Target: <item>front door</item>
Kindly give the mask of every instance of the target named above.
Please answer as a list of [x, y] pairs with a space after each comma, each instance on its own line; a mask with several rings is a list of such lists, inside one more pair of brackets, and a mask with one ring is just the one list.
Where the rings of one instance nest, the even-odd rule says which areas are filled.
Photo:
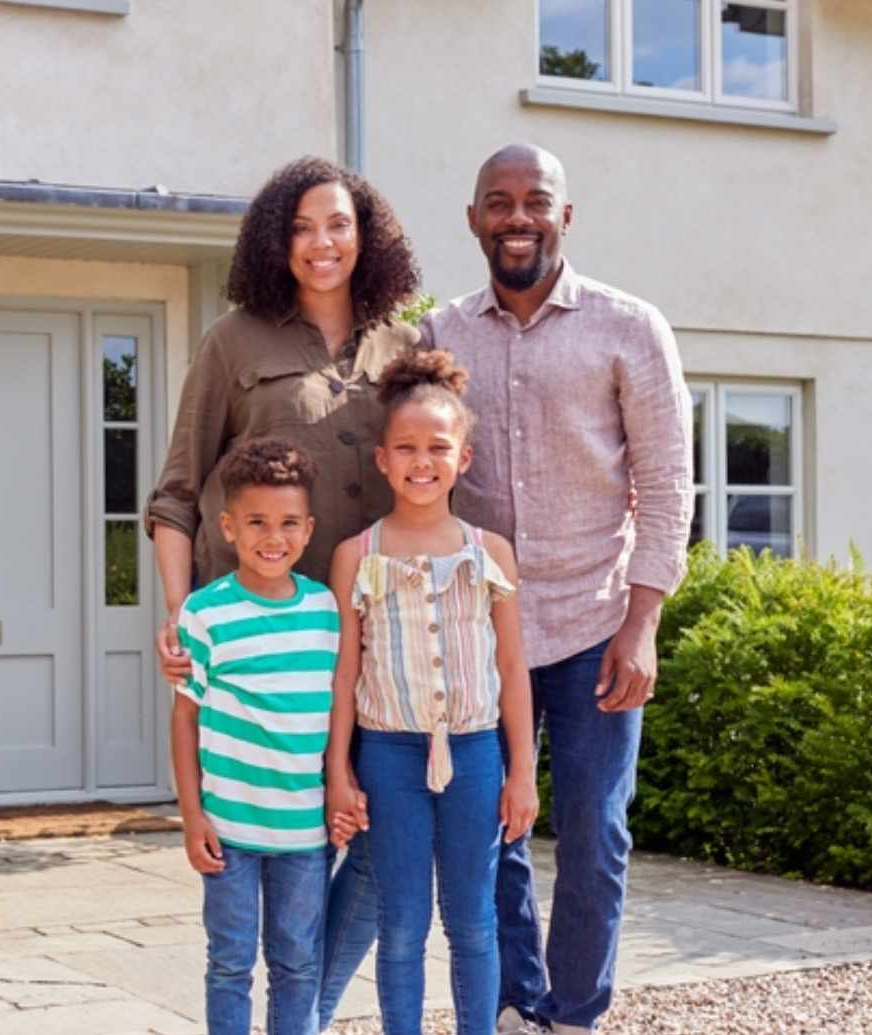
[[76, 314], [0, 310], [0, 575], [0, 792], [61, 791], [84, 786], [83, 726], [83, 574], [81, 360], [80, 322]]

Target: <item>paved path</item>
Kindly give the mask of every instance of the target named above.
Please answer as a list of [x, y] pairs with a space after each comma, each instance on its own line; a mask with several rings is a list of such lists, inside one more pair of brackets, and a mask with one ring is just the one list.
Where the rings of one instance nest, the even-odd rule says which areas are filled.
[[[178, 833], [87, 839], [0, 842], [0, 1033], [8, 1035], [202, 1035], [205, 1031], [202, 1007], [203, 936], [199, 920], [200, 880], [188, 867]], [[629, 898], [622, 939], [619, 968], [621, 985], [671, 984], [717, 978], [754, 975], [872, 957], [872, 894], [818, 887], [637, 853], [632, 862]], [[428, 957], [428, 1006], [449, 1006], [447, 950], [440, 929], [432, 934]], [[368, 957], [342, 1003], [341, 1018], [377, 1013], [373, 960]], [[539, 840], [535, 845], [543, 917], [547, 918], [553, 869], [551, 843]], [[255, 1022], [262, 1023], [263, 974], [257, 974]]]

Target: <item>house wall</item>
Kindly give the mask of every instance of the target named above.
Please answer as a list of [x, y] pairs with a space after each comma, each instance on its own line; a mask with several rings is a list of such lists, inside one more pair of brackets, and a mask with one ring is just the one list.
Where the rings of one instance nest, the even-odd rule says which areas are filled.
[[0, 179], [38, 179], [46, 182], [144, 188], [161, 182], [176, 192], [250, 194], [275, 167], [306, 151], [335, 156], [332, 11], [324, 0], [259, 0], [251, 5], [229, 0], [136, 0], [125, 18], [0, 3], [0, 95], [17, 103], [0, 105]]
[[816, 556], [846, 557], [850, 538], [872, 559], [872, 527], [864, 516], [872, 505], [872, 486], [856, 474], [866, 466], [862, 443], [872, 439], [872, 415], [864, 400], [872, 383], [872, 179], [868, 171], [872, 140], [868, 103], [872, 87], [872, 4], [867, 0], [816, 0], [804, 23], [812, 46], [802, 82], [814, 115], [834, 118], [839, 130], [831, 136], [620, 114], [521, 106], [517, 93], [535, 82], [533, 0], [483, 0], [474, 10], [456, 3], [433, 5], [421, 0], [379, 0], [367, 6], [368, 173], [393, 201], [420, 255], [427, 289], [443, 300], [481, 285], [486, 275], [482, 257], [466, 226], [464, 212], [481, 159], [508, 141], [530, 141], [556, 152], [566, 166], [576, 216], [565, 247], [576, 269], [656, 302], [676, 327], [687, 372], [700, 377], [767, 378], [801, 382], [806, 406], [805, 537]]

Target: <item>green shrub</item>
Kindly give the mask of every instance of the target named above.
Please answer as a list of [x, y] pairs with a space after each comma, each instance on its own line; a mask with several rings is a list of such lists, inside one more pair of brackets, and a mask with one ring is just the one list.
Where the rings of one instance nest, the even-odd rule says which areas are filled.
[[396, 318], [400, 321], [416, 326], [425, 313], [436, 306], [436, 299], [434, 295], [430, 294], [423, 294], [418, 296], [404, 307], [396, 314]]
[[637, 846], [708, 859], [742, 868], [872, 888], [872, 600], [868, 578], [856, 567], [849, 571], [739, 550], [722, 560], [709, 543], [692, 549], [688, 577], [679, 593], [665, 604], [659, 639], [660, 669], [656, 699], [647, 707], [632, 828]]

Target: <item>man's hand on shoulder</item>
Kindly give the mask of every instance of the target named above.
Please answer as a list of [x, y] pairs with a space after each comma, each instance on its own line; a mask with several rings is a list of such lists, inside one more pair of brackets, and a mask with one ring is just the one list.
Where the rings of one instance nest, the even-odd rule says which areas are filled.
[[631, 588], [630, 607], [623, 623], [612, 639], [604, 655], [595, 692], [600, 710], [606, 712], [619, 712], [641, 707], [652, 698], [657, 674], [656, 636], [663, 596], [662, 591], [634, 584]]

